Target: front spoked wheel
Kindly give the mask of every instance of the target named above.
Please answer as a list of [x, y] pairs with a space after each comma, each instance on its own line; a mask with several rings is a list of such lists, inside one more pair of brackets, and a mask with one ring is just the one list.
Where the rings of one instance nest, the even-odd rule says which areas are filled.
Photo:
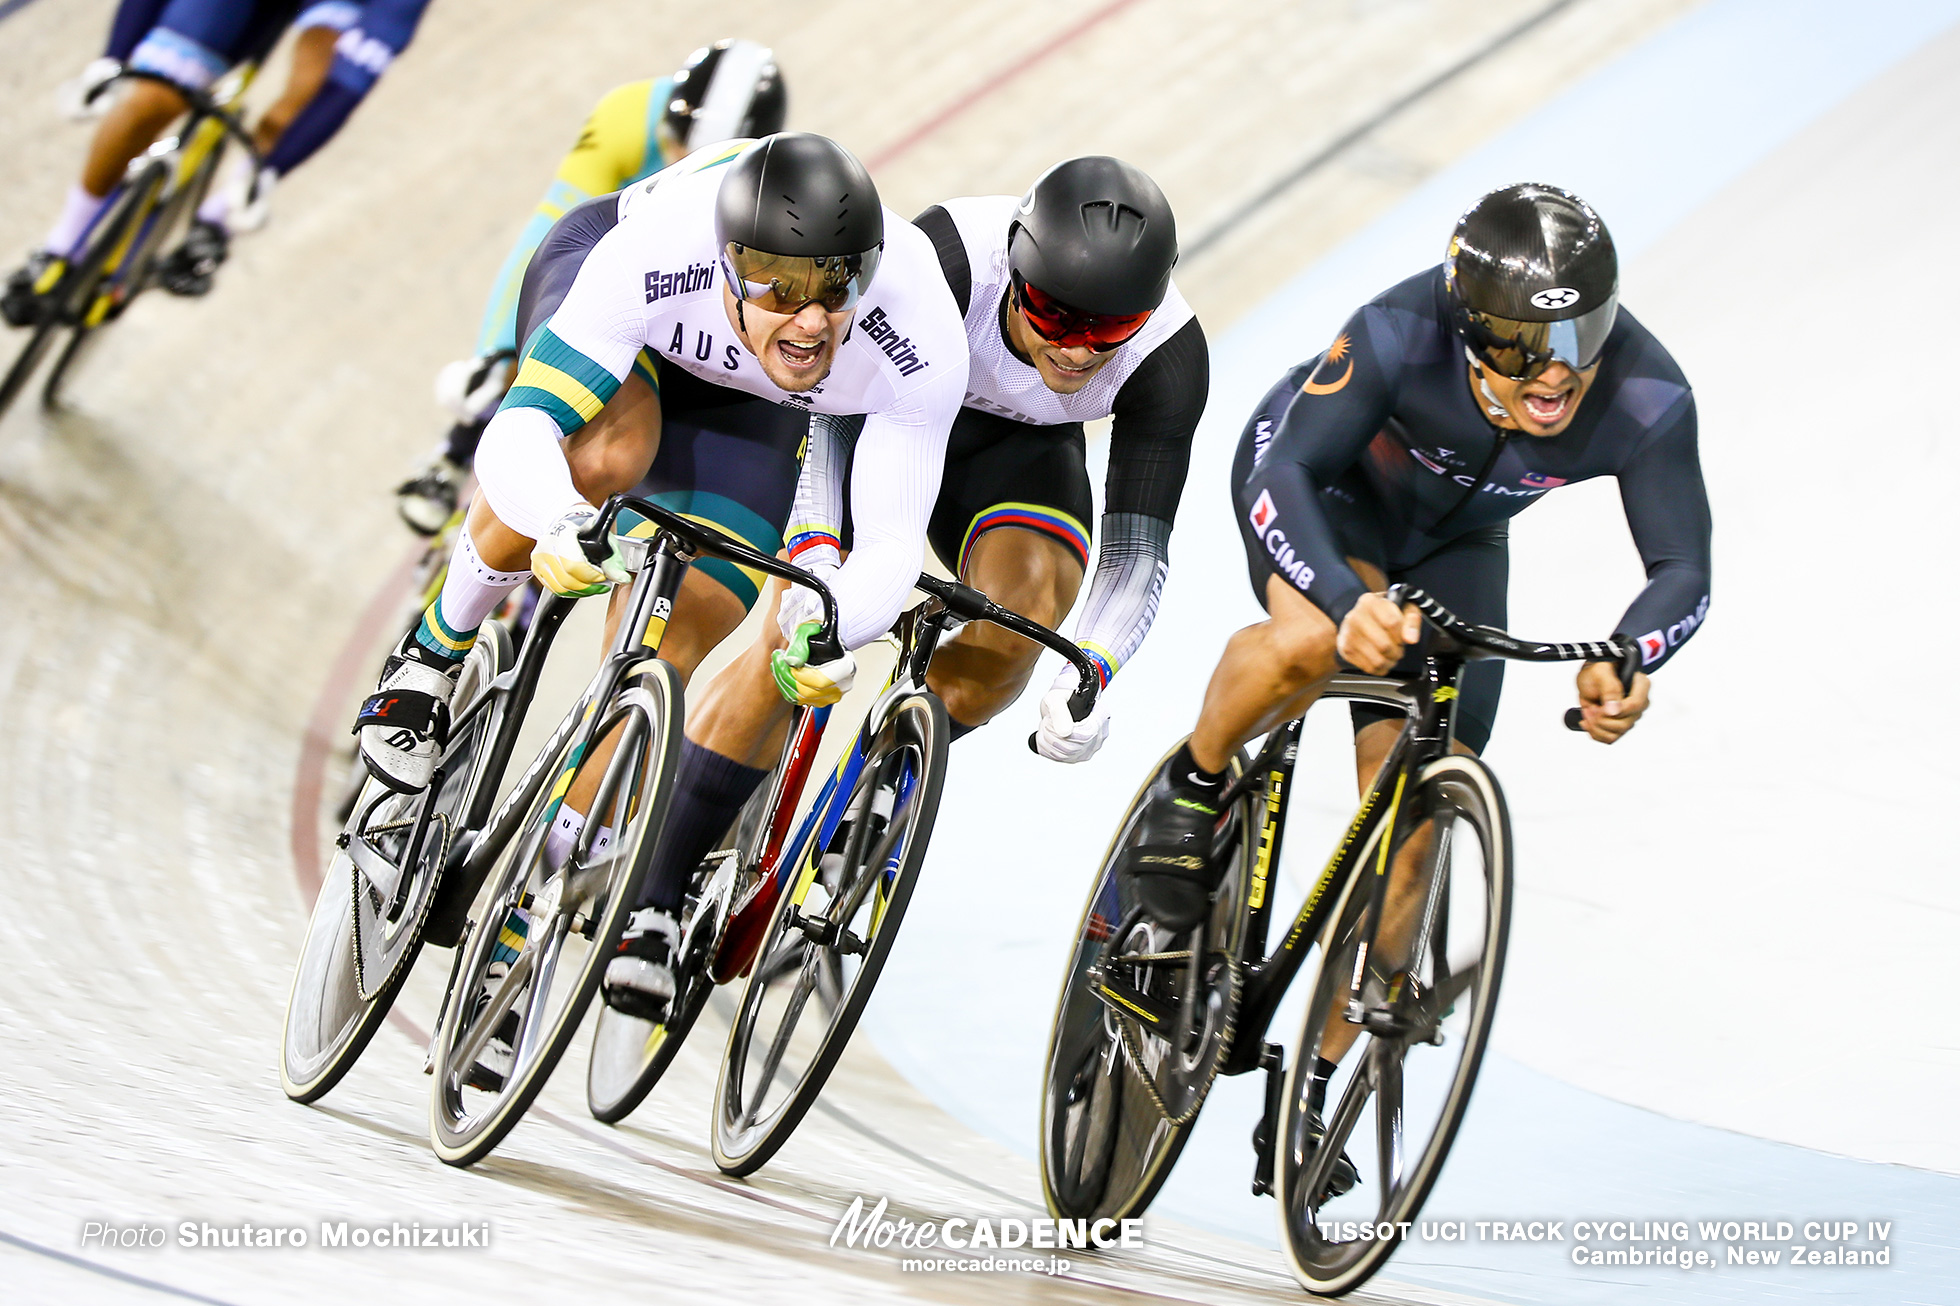
[[793, 885], [779, 902], [745, 987], [724, 1056], [715, 1096], [713, 1147], [716, 1163], [726, 1174], [747, 1175], [766, 1163], [791, 1135], [818, 1096], [850, 1038], [895, 939], [929, 843], [944, 780], [949, 732], [944, 706], [936, 696], [921, 693], [896, 704], [886, 725], [869, 743], [838, 828], [825, 849], [812, 849]]
[[[1204, 930], [1170, 940], [1126, 905], [1119, 893], [1117, 863], [1131, 842], [1147, 791], [1164, 760], [1159, 758], [1133, 799], [1106, 853], [1086, 907], [1051, 1030], [1043, 1098], [1040, 1162], [1045, 1199], [1051, 1214], [1064, 1219], [1132, 1218], [1148, 1206], [1173, 1166], [1233, 1039], [1254, 841], [1245, 834], [1255, 828], [1253, 797], [1242, 798], [1228, 815], [1217, 849], [1227, 868]], [[1170, 1016], [1161, 1026], [1135, 1016], [1139, 1009]], [[1231, 774], [1236, 778], [1244, 762], [1235, 757]]]
[[[1429, 764], [1412, 783], [1392, 844], [1388, 904], [1369, 959], [1358, 1009], [1350, 1009], [1350, 990], [1372, 874], [1352, 875], [1318, 943], [1306, 1016], [1285, 1085], [1275, 1170], [1283, 1236], [1294, 1273], [1309, 1291], [1331, 1297], [1355, 1290], [1387, 1262], [1400, 1238], [1340, 1238], [1359, 1226], [1414, 1221], [1434, 1185], [1469, 1103], [1494, 1014], [1507, 941], [1512, 871], [1509, 820], [1495, 776], [1475, 757], [1452, 756]], [[1316, 1094], [1308, 1071], [1329, 1048], [1332, 1031], [1355, 1036], [1323, 1096]], [[1342, 1155], [1347, 1155], [1359, 1180], [1347, 1189]]]
[[[314, 906], [290, 989], [279, 1064], [283, 1089], [294, 1101], [311, 1102], [326, 1094], [355, 1063], [386, 1016], [419, 951], [430, 904], [454, 843], [455, 827], [479, 758], [490, 715], [480, 710], [447, 742], [432, 792], [401, 796], [368, 778], [343, 829]], [[510, 644], [502, 631], [486, 627], [459, 674], [455, 698], [459, 720], [511, 661]]]
[[[528, 1109], [575, 1036], [617, 945], [664, 820], [677, 764], [682, 725], [682, 692], [677, 673], [664, 661], [649, 659], [603, 707], [598, 734], [612, 746], [594, 750], [591, 765], [604, 768], [580, 839], [562, 867], [545, 864], [545, 835], [563, 795], [575, 787], [584, 761], [568, 738], [506, 846], [492, 854], [491, 889], [454, 975], [436, 1038], [430, 1136], [436, 1155], [452, 1165], [470, 1165], [491, 1152]], [[609, 847], [592, 852], [597, 831], [614, 831]]]

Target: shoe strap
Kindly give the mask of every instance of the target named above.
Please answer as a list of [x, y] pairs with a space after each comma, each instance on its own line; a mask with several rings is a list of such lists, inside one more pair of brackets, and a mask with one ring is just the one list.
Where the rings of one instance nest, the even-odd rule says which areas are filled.
[[439, 744], [447, 744], [451, 721], [449, 706], [443, 699], [423, 691], [402, 689], [379, 692], [364, 700], [355, 721], [354, 731], [373, 725], [410, 731], [419, 742], [433, 739]]

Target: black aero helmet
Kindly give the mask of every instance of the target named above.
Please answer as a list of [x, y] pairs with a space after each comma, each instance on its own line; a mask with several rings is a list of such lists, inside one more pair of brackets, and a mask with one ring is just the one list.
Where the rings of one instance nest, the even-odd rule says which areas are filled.
[[772, 312], [794, 313], [813, 301], [829, 312], [843, 312], [854, 306], [871, 283], [879, 262], [884, 238], [883, 210], [869, 171], [848, 151], [828, 138], [810, 133], [780, 133], [763, 138], [727, 166], [716, 197], [715, 227], [726, 278], [738, 301]]
[[695, 51], [672, 78], [673, 89], [659, 121], [657, 136], [667, 162], [727, 139], [767, 136], [782, 130], [786, 119], [788, 93], [771, 49], [747, 39], [725, 39]]
[[[1089, 344], [1111, 348], [1128, 338], [1164, 300], [1178, 253], [1174, 215], [1161, 190], [1144, 172], [1120, 160], [1105, 156], [1087, 156], [1059, 163], [1038, 178], [1023, 198], [1009, 229], [1008, 265], [1019, 305], [1040, 334], [1057, 344]], [[1122, 332], [1117, 320], [1134, 319], [1134, 326]], [[1098, 331], [1092, 319], [1111, 319]], [[1065, 340], [1050, 331], [1058, 329], [1073, 338]]]
[[1520, 380], [1536, 377], [1556, 360], [1577, 371], [1596, 364], [1617, 316], [1618, 272], [1614, 243], [1597, 213], [1579, 197], [1555, 186], [1523, 183], [1491, 191], [1476, 202], [1457, 222], [1444, 265], [1452, 322], [1478, 360], [1503, 375]]

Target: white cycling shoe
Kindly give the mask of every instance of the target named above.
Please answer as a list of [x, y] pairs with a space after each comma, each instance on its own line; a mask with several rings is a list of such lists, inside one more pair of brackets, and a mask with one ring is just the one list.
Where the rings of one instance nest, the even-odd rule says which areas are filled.
[[451, 662], [424, 648], [410, 631], [386, 662], [378, 688], [362, 705], [356, 721], [362, 759], [371, 774], [397, 793], [416, 793], [427, 787], [448, 736], [451, 703], [463, 662]]
[[658, 907], [648, 907], [632, 912], [620, 943], [619, 954], [609, 962], [602, 983], [607, 1004], [624, 1014], [655, 1023], [665, 1022], [678, 985], [671, 965], [680, 941], [680, 927], [674, 917]]

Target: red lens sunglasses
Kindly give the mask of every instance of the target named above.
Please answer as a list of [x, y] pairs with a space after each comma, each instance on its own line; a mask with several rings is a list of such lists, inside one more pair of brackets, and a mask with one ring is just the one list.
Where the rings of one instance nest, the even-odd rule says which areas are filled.
[[1015, 274], [1013, 280], [1017, 306], [1037, 334], [1050, 343], [1065, 348], [1091, 347], [1097, 354], [1113, 351], [1136, 335], [1151, 316], [1151, 312], [1121, 316], [1086, 313], [1064, 304]]

